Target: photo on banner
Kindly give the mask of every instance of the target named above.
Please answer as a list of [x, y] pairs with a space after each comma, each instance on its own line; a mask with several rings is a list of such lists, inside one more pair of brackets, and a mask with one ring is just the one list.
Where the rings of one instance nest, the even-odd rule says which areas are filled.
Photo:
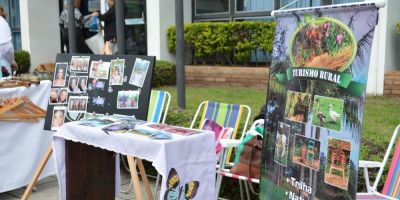
[[122, 85], [123, 83], [124, 72], [125, 64], [125, 60], [123, 59], [114, 59], [116, 60], [111, 60], [110, 75], [109, 85]]
[[134, 67], [129, 81], [130, 84], [140, 87], [140, 88], [143, 87], [144, 81], [146, 77], [150, 62], [149, 61], [138, 58], [135, 61]]
[[109, 74], [110, 62], [104, 62], [100, 60], [101, 61], [92, 61], [91, 64], [89, 76], [90, 78], [101, 79], [108, 79]]
[[59, 129], [64, 123], [66, 111], [67, 108], [64, 106], [55, 106], [53, 110], [52, 121], [51, 126], [51, 130], [55, 130], [55, 131]]
[[[326, 199], [355, 199], [357, 186], [362, 124], [371, 47], [378, 17], [377, 9], [374, 3], [365, 3], [358, 5], [338, 5], [327, 7], [276, 11], [275, 15], [276, 21], [275, 32], [267, 93], [267, 110], [266, 117], [267, 122], [264, 135], [260, 187], [260, 199], [266, 200], [285, 199], [305, 199], [309, 200]], [[282, 158], [282, 145], [277, 143], [283, 143], [282, 126], [291, 127], [286, 136], [289, 149], [287, 163]]]
[[117, 101], [117, 109], [138, 109], [139, 100], [140, 90], [135, 90], [137, 91], [120, 91], [118, 92]]
[[67, 62], [65, 63], [56, 63], [54, 76], [53, 81], [53, 87], [65, 87], [66, 85], [66, 79], [68, 63]]

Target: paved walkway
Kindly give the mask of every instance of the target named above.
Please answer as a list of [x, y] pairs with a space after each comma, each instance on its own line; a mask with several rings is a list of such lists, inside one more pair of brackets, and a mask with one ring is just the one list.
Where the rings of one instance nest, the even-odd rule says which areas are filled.
[[[50, 176], [43, 179], [38, 182], [37, 186], [37, 190], [31, 193], [29, 200], [59, 200], [59, 190], [57, 178], [54, 174], [54, 176]], [[22, 195], [26, 188], [24, 187], [19, 189], [11, 191], [4, 193], [0, 193], [0, 200], [16, 200], [20, 199]], [[130, 177], [128, 173], [121, 171], [122, 189], [126, 190], [129, 185]], [[132, 189], [128, 192], [130, 193], [125, 194], [121, 192], [119, 197], [116, 198], [116, 200], [130, 200], [135, 199]], [[154, 192], [155, 183], [155, 179], [149, 178], [150, 184]], [[142, 187], [143, 194], [145, 194], [144, 188]], [[148, 197], [144, 197], [145, 199]]]

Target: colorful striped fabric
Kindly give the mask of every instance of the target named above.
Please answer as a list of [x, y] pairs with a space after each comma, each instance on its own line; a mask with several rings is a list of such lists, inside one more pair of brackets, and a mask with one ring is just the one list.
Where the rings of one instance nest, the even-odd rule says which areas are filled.
[[[234, 130], [233, 134], [232, 134], [231, 138], [235, 139], [237, 134], [241, 117], [241, 116], [243, 112], [243, 106], [238, 104], [230, 104], [208, 101], [205, 104], [205, 108], [203, 109], [203, 113], [201, 117], [200, 125], [199, 129], [203, 123], [205, 119], [210, 119], [216, 122], [220, 125], [226, 128], [233, 128]], [[227, 157], [227, 161], [229, 161], [232, 153], [232, 149], [229, 149]]]
[[150, 99], [148, 112], [147, 121], [149, 122], [160, 123], [162, 116], [163, 109], [166, 99], [167, 96], [165, 91], [158, 91], [152, 90]]
[[385, 200], [387, 199], [376, 195], [370, 194], [357, 194], [356, 199], [357, 200]]
[[389, 170], [384, 186], [382, 193], [382, 194], [398, 199], [400, 198], [400, 158], [399, 160], [400, 154], [400, 137], [397, 143], [395, 151]]
[[240, 121], [241, 115], [243, 111], [243, 107], [241, 105], [235, 104], [218, 103], [218, 102], [207, 101], [205, 105], [205, 109], [203, 109], [203, 112], [200, 123], [200, 128], [206, 118], [210, 119], [216, 122], [220, 125], [226, 128], [233, 128], [234, 130], [232, 137], [235, 138], [237, 133]]

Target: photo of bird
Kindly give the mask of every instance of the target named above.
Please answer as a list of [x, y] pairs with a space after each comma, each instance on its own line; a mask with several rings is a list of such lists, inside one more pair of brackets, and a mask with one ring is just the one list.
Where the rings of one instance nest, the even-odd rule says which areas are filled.
[[328, 107], [329, 109], [329, 118], [332, 120], [330, 121], [336, 123], [338, 119], [339, 120], [340, 119], [340, 115], [336, 112], [333, 110], [333, 105], [331, 104], [330, 103]]

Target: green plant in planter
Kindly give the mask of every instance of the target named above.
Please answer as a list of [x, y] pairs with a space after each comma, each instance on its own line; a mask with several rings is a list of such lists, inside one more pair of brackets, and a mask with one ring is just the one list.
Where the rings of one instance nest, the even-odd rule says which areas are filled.
[[31, 63], [30, 59], [30, 55], [29, 52], [23, 50], [19, 50], [14, 53], [14, 58], [17, 64], [18, 64], [19, 72], [18, 72], [19, 74], [24, 73], [28, 73], [30, 69]]

